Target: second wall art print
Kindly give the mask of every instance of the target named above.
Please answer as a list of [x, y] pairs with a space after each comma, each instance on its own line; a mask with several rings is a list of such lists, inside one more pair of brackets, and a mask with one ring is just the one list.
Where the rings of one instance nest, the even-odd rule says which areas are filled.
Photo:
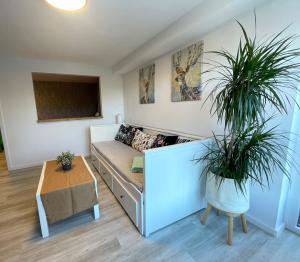
[[201, 99], [202, 89], [201, 81], [202, 75], [202, 69], [203, 47], [203, 41], [200, 41], [183, 49], [177, 52], [172, 55], [172, 102], [187, 101], [193, 101]]

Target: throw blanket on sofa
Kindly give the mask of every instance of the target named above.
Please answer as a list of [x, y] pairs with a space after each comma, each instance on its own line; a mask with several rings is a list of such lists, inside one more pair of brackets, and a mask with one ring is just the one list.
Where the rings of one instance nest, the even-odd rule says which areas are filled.
[[143, 168], [144, 164], [143, 157], [139, 156], [137, 156], [133, 158], [132, 169], [130, 170], [134, 173], [143, 173]]

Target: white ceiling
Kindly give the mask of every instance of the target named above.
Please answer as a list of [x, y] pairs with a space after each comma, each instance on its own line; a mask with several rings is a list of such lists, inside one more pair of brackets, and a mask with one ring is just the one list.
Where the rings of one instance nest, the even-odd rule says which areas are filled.
[[175, 21], [202, 2], [202, 0], [88, 0], [88, 4], [83, 10], [73, 13], [64, 12], [50, 6], [43, 0], [0, 0], [0, 55], [8, 55], [44, 59], [64, 60], [77, 62], [96, 63], [108, 66], [114, 65]]
[[113, 72], [123, 74], [148, 63], [158, 57], [176, 50], [182, 47], [199, 40], [206, 34], [230, 20], [237, 18], [242, 14], [249, 12], [253, 13], [255, 9], [266, 2], [274, 0], [203, 0], [200, 4], [166, 28], [157, 34], [151, 39], [113, 66]]

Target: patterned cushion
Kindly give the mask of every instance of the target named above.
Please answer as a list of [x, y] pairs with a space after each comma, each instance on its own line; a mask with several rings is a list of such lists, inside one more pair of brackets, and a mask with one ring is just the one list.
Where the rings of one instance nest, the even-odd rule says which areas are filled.
[[119, 129], [115, 137], [115, 140], [120, 142], [125, 143], [125, 142], [127, 138], [127, 134], [129, 130], [130, 129], [122, 124]]
[[125, 141], [123, 142], [126, 144], [130, 146], [132, 145], [132, 142], [135, 136], [136, 131], [138, 130], [143, 131], [143, 128], [139, 127], [136, 127], [130, 126], [129, 125], [128, 130]]
[[178, 138], [178, 136], [167, 136], [160, 134], [159, 135], [158, 133], [157, 138], [154, 142], [152, 146], [152, 148], [154, 148], [166, 146], [175, 144]]
[[176, 142], [176, 144], [184, 143], [193, 141], [189, 139], [179, 138], [178, 138]]
[[132, 147], [137, 150], [140, 151], [147, 150], [145, 149], [150, 149], [152, 146], [157, 137], [157, 136], [152, 135], [143, 133], [142, 131], [138, 130], [136, 130], [134, 138], [132, 142]]

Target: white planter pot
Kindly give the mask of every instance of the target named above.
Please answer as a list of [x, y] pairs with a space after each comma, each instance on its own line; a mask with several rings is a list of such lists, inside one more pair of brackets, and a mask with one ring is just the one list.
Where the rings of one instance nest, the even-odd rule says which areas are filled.
[[250, 196], [249, 192], [250, 188], [250, 184], [249, 179], [246, 183], [244, 193], [241, 192], [239, 188], [236, 188], [235, 184], [233, 179], [226, 179], [221, 183], [220, 188], [213, 174], [209, 174], [207, 177], [206, 186], [206, 198], [209, 203], [216, 208], [227, 212], [241, 214], [246, 212], [249, 208], [250, 200]]

